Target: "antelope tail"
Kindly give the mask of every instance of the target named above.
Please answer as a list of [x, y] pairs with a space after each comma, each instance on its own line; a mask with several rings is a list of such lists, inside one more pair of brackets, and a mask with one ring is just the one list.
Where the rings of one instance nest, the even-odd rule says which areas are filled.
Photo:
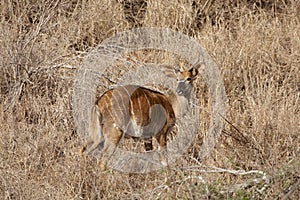
[[91, 110], [90, 115], [88, 131], [89, 131], [89, 135], [88, 139], [86, 143], [83, 147], [81, 151], [82, 153], [89, 154], [89, 153], [97, 148], [103, 140], [104, 139], [103, 136], [100, 124], [101, 118], [101, 117], [96, 105], [94, 105]]
[[101, 126], [100, 128], [100, 123], [101, 119], [100, 118], [100, 114], [98, 110], [96, 105], [93, 105], [93, 106], [90, 113], [89, 128], [89, 136], [95, 139], [97, 137], [101, 135], [102, 135]]

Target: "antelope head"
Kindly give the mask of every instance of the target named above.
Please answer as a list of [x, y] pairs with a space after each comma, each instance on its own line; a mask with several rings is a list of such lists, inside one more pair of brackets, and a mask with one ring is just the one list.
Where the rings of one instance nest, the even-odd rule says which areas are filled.
[[164, 74], [171, 78], [175, 78], [176, 79], [178, 83], [177, 85], [176, 92], [178, 96], [182, 96], [188, 99], [189, 99], [190, 96], [192, 91], [193, 85], [193, 81], [197, 79], [199, 72], [200, 71], [198, 71], [200, 67], [203, 67], [203, 64], [201, 63], [187, 70], [183, 70], [181, 69], [177, 66], [172, 67], [168, 66], [165, 66], [163, 69]]

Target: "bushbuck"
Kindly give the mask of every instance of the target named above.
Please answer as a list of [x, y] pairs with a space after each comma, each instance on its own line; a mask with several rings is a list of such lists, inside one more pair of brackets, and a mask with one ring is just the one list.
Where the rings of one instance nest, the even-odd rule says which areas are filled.
[[117, 146], [123, 136], [128, 136], [146, 139], [145, 146], [146, 151], [152, 150], [152, 138], [149, 143], [149, 138], [155, 137], [160, 147], [161, 164], [166, 165], [167, 163], [165, 155], [167, 142], [167, 136], [175, 124], [176, 119], [182, 116], [187, 109], [188, 102], [190, 98], [193, 86], [193, 82], [196, 78], [198, 74], [198, 68], [204, 64], [199, 64], [187, 70], [182, 70], [177, 67], [163, 66], [162, 72], [169, 77], [177, 79], [177, 83], [176, 93], [169, 95], [165, 95], [157, 91], [151, 90], [141, 86], [133, 85], [118, 86], [105, 92], [96, 102], [91, 111], [89, 123], [89, 137], [81, 152], [87, 154], [91, 152], [101, 145], [103, 153], [112, 144]]

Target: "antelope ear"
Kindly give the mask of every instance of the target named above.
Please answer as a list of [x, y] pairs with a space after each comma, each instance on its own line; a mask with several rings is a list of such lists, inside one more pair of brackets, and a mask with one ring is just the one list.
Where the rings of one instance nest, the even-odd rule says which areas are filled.
[[192, 77], [196, 77], [198, 74], [198, 69], [194, 67], [193, 67], [188, 70], [191, 74]]
[[171, 78], [176, 78], [176, 74], [181, 71], [180, 70], [177, 66], [174, 66], [174, 67], [167, 65], [163, 65], [161, 70], [162, 70], [163, 73], [167, 76]]
[[179, 67], [176, 65], [174, 65], [173, 69], [175, 73], [176, 74], [180, 72], [181, 71]]
[[197, 63], [193, 68], [197, 69], [201, 71], [203, 67], [204, 69], [205, 66], [203, 62], [199, 62], [201, 63]]
[[196, 78], [197, 74], [198, 76], [199, 71], [202, 71], [205, 66], [203, 62], [199, 62], [201, 63], [198, 63], [188, 71], [192, 74], [192, 77]]

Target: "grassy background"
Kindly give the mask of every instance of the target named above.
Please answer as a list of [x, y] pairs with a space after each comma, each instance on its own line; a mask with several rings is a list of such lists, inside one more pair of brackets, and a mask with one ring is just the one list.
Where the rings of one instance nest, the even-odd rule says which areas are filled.
[[[153, 1], [116, 1], [103, 0], [95, 1], [82, 0], [60, 1], [44, 0], [40, 1], [28, 0], [20, 1], [8, 0], [0, 3], [0, 125], [0, 199], [164, 199], [282, 199], [295, 199], [299, 198], [300, 150], [300, 117], [299, 113], [300, 79], [300, 2], [296, 0], [286, 1], [253, 0], [249, 1], [236, 0], [223, 2], [206, 0]], [[85, 159], [81, 158], [79, 152], [82, 142], [75, 130], [72, 114], [72, 92], [77, 70], [85, 56], [100, 42], [116, 33], [139, 26], [146, 27], [168, 27], [182, 32], [196, 39], [208, 52], [219, 66], [225, 85], [228, 101], [226, 125], [214, 151], [206, 159], [200, 160], [193, 153], [201, 143], [201, 139], [196, 139], [188, 152], [168, 169], [145, 174], [125, 174], [111, 170], [101, 171], [95, 159], [89, 157]], [[267, 181], [262, 179], [259, 174], [241, 174], [239, 170], [260, 170], [268, 176]]]

